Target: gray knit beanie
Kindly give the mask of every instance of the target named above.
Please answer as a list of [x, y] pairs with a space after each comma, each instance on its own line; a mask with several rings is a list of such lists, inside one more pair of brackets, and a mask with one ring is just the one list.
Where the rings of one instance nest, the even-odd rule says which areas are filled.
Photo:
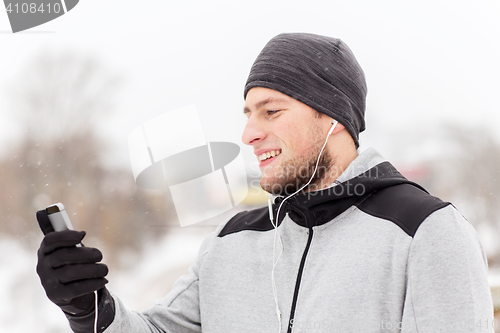
[[365, 129], [364, 117], [367, 88], [363, 71], [348, 46], [339, 39], [306, 33], [283, 33], [271, 39], [258, 56], [252, 67], [244, 89], [244, 99], [250, 89], [254, 87], [264, 87], [279, 91], [331, 117], [344, 125], [352, 137], [357, 147], [359, 146], [359, 133]]

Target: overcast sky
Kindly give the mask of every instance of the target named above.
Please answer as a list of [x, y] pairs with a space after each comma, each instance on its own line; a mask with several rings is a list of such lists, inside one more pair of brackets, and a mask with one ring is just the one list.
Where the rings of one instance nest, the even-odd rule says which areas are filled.
[[[239, 143], [244, 125], [242, 90], [252, 62], [269, 39], [282, 32], [309, 32], [341, 38], [352, 49], [365, 72], [368, 84], [367, 129], [361, 136], [361, 147], [374, 146], [389, 158], [420, 154], [419, 145], [445, 121], [486, 126], [494, 131], [500, 121], [499, 93], [500, 89], [500, 0], [463, 1], [459, 0], [381, 1], [195, 1], [120, 1], [116, 0], [96, 1], [84, 0], [64, 16], [23, 33], [12, 34], [6, 12], [0, 9], [0, 142], [8, 147], [15, 127], [5, 90], [28, 61], [45, 50], [70, 50], [98, 58], [111, 70], [122, 74], [125, 79], [118, 100], [116, 117], [103, 121], [102, 127], [117, 145], [118, 159], [127, 160], [127, 138], [130, 132], [141, 123], [159, 114], [192, 104], [197, 106], [208, 141], [229, 141]], [[410, 147], [409, 152], [398, 151], [401, 142]], [[245, 147], [247, 161], [253, 149]]]

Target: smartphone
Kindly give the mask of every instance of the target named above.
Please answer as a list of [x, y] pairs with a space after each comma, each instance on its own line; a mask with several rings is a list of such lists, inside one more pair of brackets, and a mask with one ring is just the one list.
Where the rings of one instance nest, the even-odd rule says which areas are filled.
[[[46, 235], [51, 232], [57, 231], [68, 230], [74, 230], [70, 219], [62, 203], [56, 203], [56, 204], [49, 206], [43, 210], [39, 210], [36, 214], [37, 220], [42, 231]], [[81, 244], [76, 245], [81, 247]]]

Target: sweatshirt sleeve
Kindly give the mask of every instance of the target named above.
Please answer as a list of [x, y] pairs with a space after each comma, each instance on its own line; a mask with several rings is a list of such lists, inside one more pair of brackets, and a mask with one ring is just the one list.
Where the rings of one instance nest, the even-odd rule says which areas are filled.
[[203, 262], [204, 257], [208, 251], [208, 248], [214, 238], [215, 234], [213, 233], [205, 239], [200, 249], [198, 257], [194, 264], [190, 268], [188, 274], [181, 277], [176, 281], [170, 293], [166, 295], [163, 299], [158, 300], [155, 304], [141, 313], [133, 311], [127, 310], [119, 299], [113, 294], [113, 298], [115, 306], [115, 312], [114, 319], [104, 332], [107, 333], [118, 333], [129, 332], [140, 333], [144, 332], [195, 333], [201, 332], [201, 325], [199, 305], [199, 271]]
[[458, 333], [485, 332], [494, 332], [495, 322], [493, 318], [493, 305], [487, 278], [487, 261], [486, 256], [474, 229], [453, 206], [449, 205], [433, 213], [421, 224], [414, 237], [408, 254], [407, 275], [407, 283], [401, 332], [407, 333], [422, 332], [454, 332]]

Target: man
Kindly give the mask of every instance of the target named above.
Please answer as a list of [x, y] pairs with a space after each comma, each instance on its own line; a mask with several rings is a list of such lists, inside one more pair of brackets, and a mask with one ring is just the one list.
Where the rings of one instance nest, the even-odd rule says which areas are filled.
[[487, 261], [475, 231], [452, 205], [430, 195], [418, 185], [407, 180], [375, 151], [370, 149], [358, 155], [358, 135], [364, 128], [366, 86], [363, 72], [349, 48], [340, 40], [311, 34], [280, 34], [267, 44], [254, 63], [245, 87], [245, 113], [249, 119], [241, 139], [252, 146], [262, 172], [261, 185], [270, 195], [272, 201], [268, 207], [240, 213], [221, 225], [203, 242], [197, 259], [187, 275], [180, 278], [167, 296], [142, 313], [129, 312], [116, 296], [110, 294], [105, 287], [106, 266], [97, 263], [101, 258], [99, 250], [74, 247], [85, 235], [74, 230], [46, 235], [39, 251], [38, 273], [49, 297], [64, 310], [75, 332], [91, 332], [95, 316], [93, 290], [99, 290], [98, 327], [99, 332], [341, 332], [492, 332], [493, 318], [492, 302], [487, 281]]

